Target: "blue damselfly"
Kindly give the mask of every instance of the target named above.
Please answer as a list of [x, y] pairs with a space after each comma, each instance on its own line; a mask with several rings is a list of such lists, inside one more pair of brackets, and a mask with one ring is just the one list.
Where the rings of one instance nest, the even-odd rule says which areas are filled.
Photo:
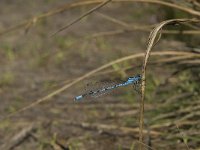
[[140, 85], [141, 77], [141, 75], [135, 75], [137, 76], [130, 77], [125, 81], [124, 81], [121, 83], [116, 84], [112, 85], [108, 85], [108, 86], [97, 89], [93, 89], [95, 90], [91, 89], [90, 91], [83, 94], [75, 97], [75, 101], [78, 101], [83, 99], [84, 98], [89, 96], [90, 97], [97, 97], [109, 92], [111, 92], [111, 91], [120, 87], [131, 85], [133, 85], [135, 87], [138, 85]]

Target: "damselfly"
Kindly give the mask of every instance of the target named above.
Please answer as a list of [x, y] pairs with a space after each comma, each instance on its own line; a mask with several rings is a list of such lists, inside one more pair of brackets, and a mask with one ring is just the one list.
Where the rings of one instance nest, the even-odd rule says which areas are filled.
[[120, 87], [131, 85], [135, 85], [133, 86], [135, 87], [140, 84], [141, 79], [141, 75], [135, 75], [137, 76], [130, 77], [125, 81], [121, 83], [116, 84], [104, 87], [98, 89], [90, 90], [90, 91], [83, 94], [75, 97], [75, 101], [78, 101], [83, 99], [84, 98], [89, 96], [90, 97], [97, 97], [111, 91]]

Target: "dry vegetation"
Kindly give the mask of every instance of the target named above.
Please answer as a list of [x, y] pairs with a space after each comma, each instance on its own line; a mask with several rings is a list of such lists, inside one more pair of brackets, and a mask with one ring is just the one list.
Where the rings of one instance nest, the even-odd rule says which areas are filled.
[[[0, 109], [1, 113], [0, 124], [0, 150], [23, 150], [30, 149], [53, 150], [105, 150], [109, 149], [120, 150], [151, 149], [156, 150], [167, 149], [200, 149], [200, 71], [200, 37], [200, 2], [196, 0], [105, 0], [56, 1], [52, 0], [43, 0], [29, 1], [21, 0], [17, 2], [13, 1], [2, 0], [0, 7], [1, 14], [0, 33], [1, 42], [0, 47], [1, 66], [0, 79]], [[83, 92], [83, 83], [89, 80], [114, 79], [118, 78], [123, 79], [138, 73], [142, 74], [141, 95], [129, 87], [115, 93], [92, 100], [86, 100], [79, 102], [73, 101], [74, 96]]]

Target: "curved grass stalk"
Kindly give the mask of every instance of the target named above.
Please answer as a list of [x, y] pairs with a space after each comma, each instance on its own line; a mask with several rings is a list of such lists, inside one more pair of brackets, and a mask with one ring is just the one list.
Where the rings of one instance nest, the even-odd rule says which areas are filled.
[[[81, 0], [77, 2], [68, 3], [58, 8], [52, 9], [51, 8], [48, 12], [38, 15], [39, 16], [34, 16], [30, 19], [24, 21], [16, 25], [10, 27], [2, 31], [0, 31], [0, 36], [1, 36], [10, 32], [16, 30], [23, 28], [25, 28], [28, 26], [32, 25], [33, 23], [35, 24], [39, 21], [43, 19], [60, 13], [68, 10], [72, 8], [80, 7], [82, 6], [95, 5], [95, 4], [97, 5], [101, 3], [106, 2], [102, 0]], [[185, 7], [175, 4], [158, 0], [112, 0], [112, 2], [130, 2], [147, 3], [156, 4], [165, 6], [180, 10], [187, 13], [192, 14], [190, 15], [200, 16], [200, 12], [187, 7]]]
[[[144, 57], [144, 53], [137, 53], [139, 54], [135, 54], [118, 59], [110, 62], [102, 66], [87, 73], [82, 76], [77, 78], [74, 80], [70, 82], [70, 81], [60, 88], [59, 88], [51, 93], [43, 97], [36, 100], [32, 103], [12, 113], [11, 113], [4, 117], [0, 119], [0, 121], [4, 120], [13, 116], [29, 109], [36, 106], [41, 103], [44, 102], [48, 101], [53, 97], [63, 92], [74, 85], [87, 78], [107, 68], [111, 67], [115, 64], [132, 59], [142, 58]], [[188, 55], [195, 57], [200, 57], [200, 54], [198, 54], [191, 52], [187, 52], [169, 51], [164, 51], [160, 52], [159, 51], [155, 52], [151, 52], [153, 53], [150, 55], [157, 56], [190, 56]]]
[[[144, 117], [144, 103], [145, 91], [146, 75], [146, 71], [147, 65], [150, 55], [150, 53], [152, 49], [158, 41], [157, 37], [159, 36], [160, 38], [160, 32], [164, 26], [169, 25], [174, 25], [184, 23], [195, 23], [200, 22], [200, 20], [196, 19], [170, 19], [172, 20], [167, 20], [162, 22], [155, 27], [150, 34], [148, 43], [147, 48], [145, 55], [144, 61], [143, 62], [142, 71], [142, 75], [141, 92], [140, 110], [140, 117], [139, 124], [140, 132], [139, 141], [142, 143], [143, 141], [143, 135]], [[143, 148], [143, 146], [141, 143], [139, 149], [142, 150]]]

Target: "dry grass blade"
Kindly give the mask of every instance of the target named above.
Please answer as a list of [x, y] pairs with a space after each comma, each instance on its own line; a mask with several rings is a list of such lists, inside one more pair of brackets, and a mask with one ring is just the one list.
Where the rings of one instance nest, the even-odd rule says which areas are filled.
[[[104, 14], [100, 13], [95, 13], [97, 14], [106, 20], [110, 21], [110, 22], [114, 23], [123, 27], [123, 29], [108, 31], [93, 34], [91, 37], [93, 37], [108, 36], [112, 35], [121, 34], [123, 33], [137, 31], [149, 32], [158, 24], [148, 25], [141, 25], [129, 24], [125, 22], [120, 20]], [[197, 27], [187, 23], [184, 24], [188, 26], [189, 27], [195, 29], [193, 30], [183, 30], [179, 31], [175, 30], [162, 30], [162, 34], [200, 34], [199, 28], [197, 28]]]
[[99, 5], [91, 9], [82, 15], [71, 22], [67, 25], [61, 28], [57, 31], [51, 35], [51, 37], [64, 30], [65, 30], [74, 24], [78, 22], [82, 19], [95, 11], [100, 8], [104, 6], [108, 3], [112, 1], [113, 0], [106, 0], [106, 1]]
[[[53, 97], [61, 93], [70, 87], [83, 80], [98, 72], [114, 65], [115, 64], [132, 59], [142, 58], [145, 55], [142, 53], [137, 53], [139, 54], [135, 54], [121, 58], [106, 64], [98, 68], [93, 70], [78, 78], [69, 83], [66, 84], [60, 88], [51, 93], [46, 96], [43, 97], [36, 100], [32, 103], [14, 112], [9, 114], [6, 116], [1, 118], [0, 121], [4, 120], [5, 119], [9, 118], [17, 114], [33, 107], [41, 103], [49, 100]], [[164, 51], [160, 52], [153, 52], [152, 55], [157, 56], [163, 56], [170, 55], [174, 56], [175, 55], [179, 56], [184, 55], [193, 55], [195, 57], [200, 56], [200, 55], [196, 54], [197, 53], [187, 52], [169, 51]]]
[[126, 2], [124, 1], [131, 2], [137, 2], [150, 3], [162, 5], [169, 7], [174, 8], [178, 10], [179, 10], [189, 13], [193, 15], [200, 16], [200, 12], [198, 11], [196, 11], [192, 9], [187, 7], [183, 7], [183, 6], [172, 3], [167, 2], [159, 0], [114, 0], [115, 3], [115, 1], [118, 2], [123, 2], [121, 1]]
[[[97, 130], [101, 132], [107, 132], [112, 133], [114, 131], [119, 131], [124, 135], [132, 135], [134, 133], [135, 136], [137, 137], [136, 133], [138, 133], [139, 129], [137, 128], [126, 127], [120, 126], [109, 124], [103, 124], [95, 123], [81, 122], [82, 123], [77, 122], [65, 121], [67, 120], [64, 121], [65, 124], [74, 126], [81, 127], [87, 129], [93, 130]], [[151, 136], [155, 137], [161, 135], [162, 133], [155, 131], [154, 132], [152, 129]], [[149, 131], [145, 130], [145, 134], [146, 133]]]
[[27, 125], [29, 126], [25, 127], [15, 135], [4, 143], [4, 144], [0, 146], [1, 149], [4, 150], [12, 150], [14, 149], [21, 144], [26, 140], [27, 140], [31, 133], [35, 128], [34, 124], [30, 124], [32, 125]]
[[114, 18], [110, 16], [106, 15], [102, 13], [96, 12], [96, 14], [107, 20], [108, 20], [121, 26], [128, 28], [131, 26], [125, 22]]
[[10, 32], [16, 30], [23, 28], [25, 28], [31, 24], [31, 22], [33, 22], [35, 20], [39, 21], [39, 20], [52, 16], [56, 14], [58, 14], [71, 8], [83, 6], [88, 5], [95, 4], [97, 4], [92, 1], [83, 1], [81, 0], [81, 1], [70, 3], [68, 3], [64, 5], [61, 7], [54, 9], [50, 10], [47, 12], [37, 16], [35, 16], [28, 20], [22, 22], [14, 26], [9, 27], [6, 29], [2, 31], [0, 31], [0, 36], [1, 36]]
[[[42, 19], [55, 15], [68, 10], [72, 8], [79, 7], [83, 6], [90, 5], [100, 4], [104, 2], [103, 0], [79, 0], [81, 1], [69, 3], [65, 4], [61, 7], [54, 9], [52, 9], [47, 12], [37, 16], [35, 16], [28, 20], [22, 22], [16, 25], [10, 27], [2, 31], [0, 31], [0, 36], [1, 36], [10, 32], [16, 30], [26, 27], [34, 20], [40, 21]], [[131, 2], [146, 3], [150, 3], [155, 4], [162, 5], [176, 9], [180, 10], [185, 12], [196, 16], [200, 16], [200, 12], [192, 9], [175, 4], [167, 2], [156, 0], [112, 0], [112, 2]]]
[[196, 65], [200, 64], [200, 60], [186, 60], [179, 63], [180, 64], [198, 64]]
[[[104, 36], [114, 36], [120, 34], [122, 34], [130, 32], [138, 31], [147, 32], [149, 33], [151, 31], [150, 27], [148, 30], [145, 26], [145, 28], [137, 26], [133, 26], [132, 28], [122, 29], [107, 31], [96, 33], [95, 33], [89, 37], [91, 37], [96, 38]], [[199, 35], [200, 33], [200, 31], [198, 30], [185, 30], [181, 31], [173, 30], [162, 30], [162, 34], [175, 34], [190, 35]]]
[[[164, 26], [169, 25], [169, 24], [174, 25], [182, 23], [195, 23], [200, 22], [200, 20], [194, 19], [170, 19], [172, 20], [167, 20], [162, 22], [155, 27], [150, 34], [146, 52], [145, 55], [145, 56], [142, 69], [142, 80], [141, 93], [140, 110], [140, 126], [140, 135], [139, 140], [142, 144], [143, 140], [143, 135], [144, 117], [144, 105], [145, 87], [146, 73], [146, 69], [149, 57], [150, 57], [150, 53], [154, 45], [158, 42], [157, 37], [159, 34], [160, 36], [160, 32]], [[140, 150], [144, 149], [143, 148], [143, 146], [141, 143], [140, 145]]]

